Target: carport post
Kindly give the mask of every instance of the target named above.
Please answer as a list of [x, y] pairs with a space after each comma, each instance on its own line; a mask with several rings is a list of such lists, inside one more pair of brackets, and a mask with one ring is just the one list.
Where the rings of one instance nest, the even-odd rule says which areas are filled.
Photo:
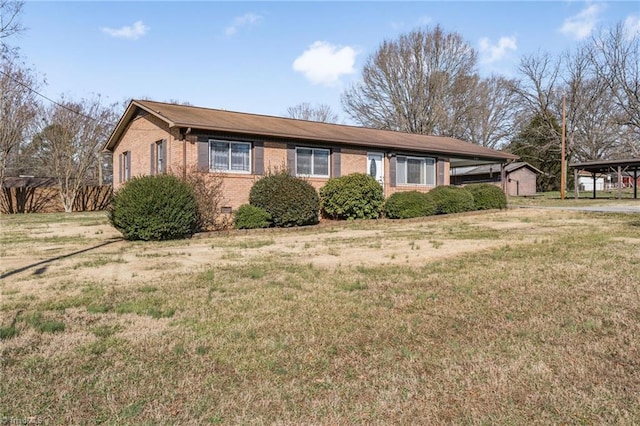
[[576, 168], [574, 168], [574, 198], [577, 199], [579, 198], [579, 192], [578, 173], [578, 169]]
[[593, 186], [593, 199], [596, 199], [596, 173], [594, 172], [592, 172]]
[[637, 188], [638, 184], [637, 179], [637, 169], [638, 168], [634, 169], [634, 199], [637, 199]]
[[619, 165], [617, 169], [618, 179], [618, 185], [617, 198], [619, 199], [621, 198], [622, 182], [622, 173], [621, 166]]

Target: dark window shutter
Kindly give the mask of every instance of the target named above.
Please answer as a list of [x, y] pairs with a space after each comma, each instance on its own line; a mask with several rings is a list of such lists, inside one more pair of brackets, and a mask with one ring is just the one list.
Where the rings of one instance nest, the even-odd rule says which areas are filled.
[[295, 145], [291, 144], [287, 144], [287, 168], [290, 174], [294, 176], [296, 175], [295, 164], [295, 157], [296, 153], [295, 149]]
[[168, 163], [167, 156], [167, 140], [163, 139], [161, 143], [161, 149], [163, 162], [162, 163], [162, 168], [161, 173], [166, 173], [167, 169], [167, 161]]
[[437, 184], [438, 186], [446, 184], [445, 183], [445, 175], [444, 177], [445, 164], [444, 160], [440, 159], [438, 159], [437, 164]]
[[332, 176], [335, 177], [340, 177], [341, 175], [341, 152], [340, 148], [335, 148], [334, 150], [333, 148], [332, 159]]
[[119, 168], [118, 166], [119, 174], [119, 183], [122, 183], [123, 179], [123, 154], [119, 154], [118, 158]]
[[395, 187], [396, 185], [396, 156], [395, 154], [390, 157], [389, 162], [389, 181], [390, 187]]
[[150, 175], [152, 175], [152, 176], [156, 174], [156, 162], [155, 155], [156, 147], [156, 143], [152, 143], [150, 146]]
[[208, 140], [204, 141], [199, 140], [198, 143], [197, 153], [198, 161], [198, 170], [202, 172], [209, 172], [209, 144]]
[[264, 175], [264, 146], [263, 142], [253, 142], [254, 159], [253, 164], [254, 174], [259, 175]]

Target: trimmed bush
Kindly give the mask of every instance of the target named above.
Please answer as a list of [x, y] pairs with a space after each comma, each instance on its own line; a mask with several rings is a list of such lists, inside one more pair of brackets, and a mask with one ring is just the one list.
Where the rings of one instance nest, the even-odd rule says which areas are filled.
[[384, 202], [384, 198], [382, 186], [372, 177], [366, 174], [360, 173], [354, 173], [337, 178], [331, 178], [327, 182], [320, 190], [320, 195], [322, 211], [325, 216], [334, 219], [372, 219], [379, 218], [381, 214]]
[[162, 240], [177, 239], [192, 235], [197, 229], [197, 203], [192, 188], [185, 182], [172, 175], [136, 177], [130, 180], [118, 191], [114, 194], [108, 213], [111, 224], [122, 233], [126, 240]]
[[280, 171], [262, 178], [255, 182], [251, 189], [249, 198], [250, 204], [261, 208], [270, 214], [273, 225], [277, 227], [285, 227], [309, 225], [318, 223], [318, 217], [320, 206], [318, 193], [310, 183], [302, 179], [292, 176], [286, 171]]
[[266, 228], [271, 225], [271, 218], [270, 214], [260, 207], [245, 204], [238, 208], [234, 216], [234, 227], [237, 229], [247, 229]]
[[397, 192], [392, 194], [387, 200], [385, 204], [385, 216], [392, 219], [402, 219], [429, 216], [435, 214], [436, 209], [433, 200], [424, 193], [417, 191], [408, 191], [406, 192]]
[[477, 210], [500, 209], [505, 209], [507, 206], [507, 199], [504, 191], [500, 188], [498, 186], [486, 183], [482, 183], [478, 184], [473, 184], [463, 187], [473, 194], [476, 211]]
[[438, 186], [429, 191], [427, 195], [433, 202], [435, 206], [435, 214], [447, 214], [471, 211], [475, 210], [474, 199], [472, 193], [463, 188], [451, 186]]

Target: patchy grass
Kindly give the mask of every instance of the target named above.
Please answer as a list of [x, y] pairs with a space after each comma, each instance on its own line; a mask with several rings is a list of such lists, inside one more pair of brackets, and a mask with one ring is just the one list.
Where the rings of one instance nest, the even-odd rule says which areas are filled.
[[[640, 287], [640, 221], [632, 215], [514, 209], [507, 211], [403, 221], [371, 221], [276, 232], [220, 236], [180, 242], [143, 244], [123, 242], [118, 250], [82, 253], [56, 263], [37, 276], [29, 269], [0, 280], [0, 293], [9, 300], [0, 312], [1, 417], [6, 418], [35, 418], [54, 425], [73, 418], [73, 423], [142, 424], [512, 424], [640, 424]], [[45, 258], [47, 247], [8, 243], [7, 253], [17, 252], [7, 261], [19, 264], [21, 249]], [[79, 251], [81, 240], [62, 243], [64, 252]], [[182, 255], [171, 257], [173, 269], [153, 268], [165, 264], [168, 250]], [[315, 256], [325, 256], [332, 264], [323, 267], [314, 263]], [[105, 263], [75, 268], [75, 264], [104, 259]], [[97, 234], [82, 220], [93, 239], [110, 237]], [[46, 221], [33, 220], [28, 226], [49, 226]], [[392, 255], [403, 261], [385, 264]], [[99, 277], [82, 273], [99, 270]], [[21, 225], [12, 221], [10, 232]]]
[[560, 191], [553, 191], [538, 193], [534, 196], [526, 196], [518, 197], [514, 196], [508, 197], [508, 204], [511, 206], [566, 206], [574, 207], [593, 206], [600, 206], [613, 203], [621, 205], [627, 204], [634, 205], [639, 201], [633, 198], [633, 189], [627, 188], [619, 192], [617, 190], [597, 191], [596, 199], [592, 199], [592, 191], [579, 191], [579, 195], [576, 199], [574, 191], [566, 191], [564, 200], [560, 199]]

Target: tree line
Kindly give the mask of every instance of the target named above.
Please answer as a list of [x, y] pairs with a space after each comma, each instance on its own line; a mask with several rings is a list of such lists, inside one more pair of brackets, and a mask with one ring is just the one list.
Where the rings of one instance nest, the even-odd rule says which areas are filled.
[[[106, 105], [99, 95], [90, 98], [72, 99], [62, 96], [56, 100], [48, 99], [39, 93], [43, 83], [35, 71], [24, 64], [16, 48], [7, 43], [10, 37], [24, 31], [19, 19], [24, 2], [0, 0], [0, 119], [0, 188], [5, 188], [5, 177], [31, 176], [48, 177], [55, 179], [65, 211], [72, 211], [75, 199], [85, 185], [101, 185], [109, 182], [111, 158], [105, 158], [101, 149], [117, 121], [118, 115], [115, 104]], [[43, 103], [43, 98], [50, 102]]]
[[[454, 137], [490, 148], [508, 150], [545, 172], [539, 179], [539, 190], [559, 189], [562, 109], [565, 103], [567, 160], [575, 162], [640, 156], [640, 122], [639, 35], [620, 23], [612, 28], [602, 30], [577, 47], [556, 56], [543, 52], [521, 57], [515, 78], [496, 75], [481, 77], [478, 70], [477, 52], [459, 33], [445, 31], [441, 26], [415, 30], [396, 39], [383, 41], [377, 50], [367, 58], [360, 81], [354, 84], [342, 94], [342, 105], [347, 115], [361, 126], [415, 133]], [[314, 117], [307, 103], [306, 108], [306, 117]], [[333, 116], [322, 106], [325, 116]]]

